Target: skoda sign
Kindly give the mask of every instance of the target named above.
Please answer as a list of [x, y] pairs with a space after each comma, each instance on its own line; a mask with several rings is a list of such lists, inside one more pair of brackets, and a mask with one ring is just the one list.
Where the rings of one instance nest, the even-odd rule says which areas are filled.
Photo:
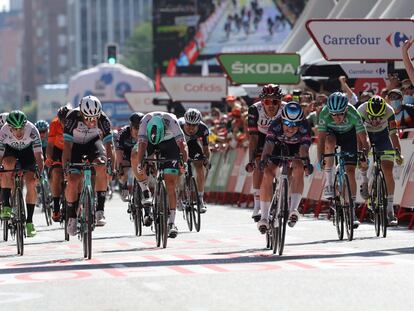
[[306, 22], [306, 27], [313, 40], [326, 60], [342, 61], [347, 60], [402, 60], [401, 46], [403, 42], [414, 35], [414, 20], [406, 19], [312, 19]]
[[299, 54], [263, 54], [258, 53], [254, 54], [222, 54], [217, 57], [223, 69], [227, 74], [228, 78], [234, 83], [239, 84], [265, 84], [269, 83], [286, 84], [295, 84], [299, 83], [300, 79], [299, 75], [297, 74], [300, 63], [300, 58]]

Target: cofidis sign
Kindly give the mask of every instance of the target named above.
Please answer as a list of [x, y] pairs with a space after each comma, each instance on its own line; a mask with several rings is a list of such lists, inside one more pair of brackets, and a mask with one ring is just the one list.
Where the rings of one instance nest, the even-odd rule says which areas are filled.
[[306, 22], [306, 28], [326, 60], [402, 60], [401, 47], [404, 41], [414, 36], [414, 20], [406, 19], [313, 19]]

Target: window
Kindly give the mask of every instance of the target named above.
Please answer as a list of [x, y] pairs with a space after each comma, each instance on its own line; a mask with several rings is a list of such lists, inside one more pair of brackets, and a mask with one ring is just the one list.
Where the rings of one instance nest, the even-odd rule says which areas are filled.
[[66, 46], [67, 42], [67, 36], [64, 34], [59, 34], [58, 39], [58, 43], [59, 47], [63, 48], [64, 47]]
[[57, 16], [57, 23], [58, 27], [63, 28], [64, 26], [65, 28], [67, 24], [66, 17], [66, 16], [62, 14], [61, 14]]

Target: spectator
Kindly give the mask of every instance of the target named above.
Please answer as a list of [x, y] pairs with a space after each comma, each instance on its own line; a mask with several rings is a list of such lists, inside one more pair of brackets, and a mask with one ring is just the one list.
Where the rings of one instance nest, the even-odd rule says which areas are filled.
[[347, 96], [350, 104], [351, 104], [354, 106], [359, 106], [358, 101], [358, 99], [356, 95], [347, 83], [347, 79], [346, 76], [340, 76], [338, 79], [341, 85], [341, 89]]
[[358, 103], [357, 103], [356, 107], [358, 107], [363, 103], [364, 103], [369, 100], [373, 95], [374, 97], [374, 95], [373, 91], [365, 91], [361, 92], [361, 93], [359, 97]]
[[214, 122], [216, 120], [220, 120], [221, 116], [221, 113], [219, 109], [217, 108], [212, 108], [211, 112], [212, 122]]
[[315, 102], [314, 100], [313, 107], [314, 111], [309, 114], [307, 118], [308, 121], [311, 129], [312, 129], [314, 137], [315, 136], [317, 136], [317, 126], [319, 122], [319, 115], [323, 107], [326, 103], [328, 97], [324, 94], [317, 94]]
[[[414, 128], [414, 106], [410, 105], [403, 104], [403, 93], [398, 89], [392, 89], [388, 94], [388, 100], [390, 104], [393, 108], [395, 112], [397, 127], [402, 130], [409, 128]], [[401, 134], [400, 136], [402, 139], [403, 137]]]
[[380, 96], [385, 99], [387, 98], [389, 91], [387, 88], [383, 88], [380, 93]]
[[226, 101], [227, 105], [226, 110], [227, 112], [231, 112], [233, 108], [236, 103], [236, 98], [237, 100], [236, 96], [231, 95], [227, 95], [229, 96], [226, 96]]
[[389, 73], [387, 78], [386, 79], [388, 83], [387, 84], [387, 89], [390, 90], [400, 88], [401, 85], [398, 74], [396, 73]]
[[406, 79], [402, 81], [402, 84], [401, 89], [403, 96], [403, 103], [406, 105], [414, 105], [414, 87], [411, 82], [410, 79]]

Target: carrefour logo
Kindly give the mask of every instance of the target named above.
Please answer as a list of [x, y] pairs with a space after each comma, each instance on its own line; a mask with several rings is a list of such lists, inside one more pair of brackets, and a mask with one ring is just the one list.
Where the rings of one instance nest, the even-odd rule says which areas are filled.
[[358, 34], [353, 36], [333, 36], [329, 34], [327, 34], [323, 36], [323, 43], [326, 45], [379, 45], [380, 43], [381, 37], [375, 37], [363, 36], [362, 34]]
[[392, 46], [397, 48], [401, 46], [402, 43], [409, 39], [409, 38], [405, 33], [399, 32], [389, 34], [386, 38], [386, 41]]
[[244, 63], [237, 61], [232, 64], [231, 69], [233, 74], [283, 74], [287, 73], [295, 75], [295, 69], [291, 63], [282, 64], [278, 63]]

